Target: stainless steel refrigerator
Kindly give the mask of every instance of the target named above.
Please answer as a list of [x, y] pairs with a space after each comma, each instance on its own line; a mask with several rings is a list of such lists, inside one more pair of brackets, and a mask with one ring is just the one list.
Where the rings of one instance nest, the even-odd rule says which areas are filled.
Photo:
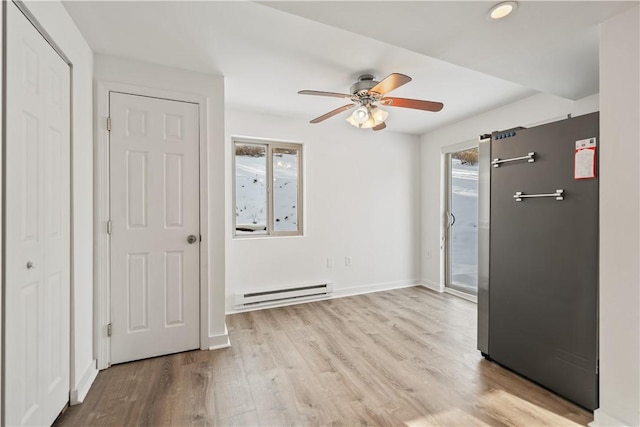
[[598, 172], [597, 165], [599, 138], [598, 112], [530, 128], [495, 132], [488, 138], [481, 139], [479, 151], [479, 237], [478, 348], [485, 357], [498, 363], [590, 410], [598, 408]]

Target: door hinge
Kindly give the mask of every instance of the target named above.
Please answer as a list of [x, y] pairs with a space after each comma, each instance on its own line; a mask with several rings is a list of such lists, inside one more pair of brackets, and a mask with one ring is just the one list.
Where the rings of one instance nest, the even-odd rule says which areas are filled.
[[111, 117], [107, 117], [106, 122], [107, 131], [111, 131]]
[[108, 220], [106, 224], [106, 230], [107, 234], [112, 234], [112, 221], [110, 220]]
[[110, 337], [112, 336], [112, 325], [110, 322], [107, 326], [107, 336]]
[[599, 374], [599, 358], [596, 362], [596, 374]]

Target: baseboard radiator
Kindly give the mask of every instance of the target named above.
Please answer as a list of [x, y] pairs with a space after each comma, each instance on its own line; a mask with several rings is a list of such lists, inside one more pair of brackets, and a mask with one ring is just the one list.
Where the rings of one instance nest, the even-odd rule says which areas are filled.
[[235, 293], [235, 308], [239, 309], [288, 303], [293, 302], [325, 298], [331, 295], [333, 291], [333, 285], [329, 282], [324, 284], [307, 285], [288, 288], [275, 289], [241, 293]]

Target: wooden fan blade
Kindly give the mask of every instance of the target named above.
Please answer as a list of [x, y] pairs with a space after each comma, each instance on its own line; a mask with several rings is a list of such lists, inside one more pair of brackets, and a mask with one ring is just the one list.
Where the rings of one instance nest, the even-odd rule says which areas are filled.
[[344, 111], [348, 110], [356, 106], [356, 104], [348, 104], [327, 113], [312, 120], [309, 122], [314, 124], [319, 123]]
[[368, 92], [374, 92], [383, 95], [413, 80], [408, 76], [402, 74], [396, 73], [392, 73], [381, 81]]
[[372, 127], [373, 132], [374, 131], [378, 131], [386, 128], [386, 126], [385, 122], [382, 122], [382, 123], [376, 126]]
[[328, 92], [309, 90], [302, 90], [297, 93], [299, 94], [308, 95], [325, 96], [330, 97], [347, 98], [351, 98], [351, 95], [338, 93]]
[[388, 97], [384, 97], [380, 102], [384, 105], [388, 106], [397, 107], [416, 109], [420, 110], [436, 112], [442, 110], [444, 105], [440, 102], [436, 102], [420, 100], [402, 98]]

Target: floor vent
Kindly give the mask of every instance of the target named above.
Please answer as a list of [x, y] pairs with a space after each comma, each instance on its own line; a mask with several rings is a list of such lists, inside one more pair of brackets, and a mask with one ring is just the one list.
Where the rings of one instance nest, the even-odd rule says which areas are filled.
[[241, 293], [235, 294], [235, 308], [239, 308], [259, 307], [257, 306], [279, 304], [287, 302], [300, 301], [327, 297], [333, 292], [333, 286], [329, 283], [324, 284], [310, 285], [279, 289]]

